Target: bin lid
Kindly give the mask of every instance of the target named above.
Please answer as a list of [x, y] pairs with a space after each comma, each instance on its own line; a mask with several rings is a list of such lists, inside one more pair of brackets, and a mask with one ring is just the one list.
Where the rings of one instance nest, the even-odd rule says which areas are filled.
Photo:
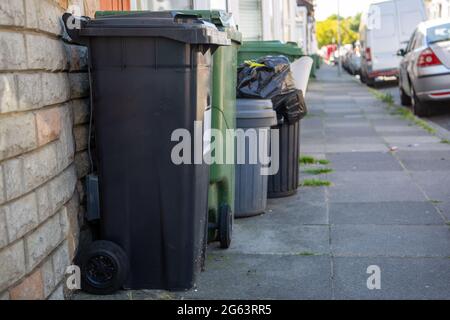
[[167, 11], [98, 11], [94, 14], [96, 18], [101, 18], [121, 15], [131, 17], [165, 17], [170, 16], [174, 17], [178, 14], [182, 14], [194, 16], [212, 23], [221, 31], [226, 31], [230, 39], [231, 40], [240, 44], [242, 41], [242, 34], [237, 30], [237, 26], [232, 14], [222, 10], [169, 10]]
[[276, 40], [270, 41], [247, 41], [243, 42], [240, 51], [243, 52], [259, 52], [264, 53], [272, 53], [276, 52], [284, 55], [297, 56], [299, 57], [303, 55], [302, 49], [294, 42], [283, 43], [283, 42]]
[[129, 13], [113, 15], [112, 14], [100, 13], [98, 19], [83, 19], [81, 25], [81, 29], [77, 30], [79, 37], [162, 37], [186, 43], [199, 44], [224, 45], [230, 45], [231, 43], [225, 32], [219, 31], [215, 25], [201, 19], [197, 15], [184, 14], [177, 12], [154, 12], [150, 14], [146, 12]]
[[277, 117], [276, 113], [273, 109], [273, 105], [271, 100], [261, 99], [237, 99], [237, 111], [236, 115], [238, 128], [267, 127], [271, 127], [277, 125]]

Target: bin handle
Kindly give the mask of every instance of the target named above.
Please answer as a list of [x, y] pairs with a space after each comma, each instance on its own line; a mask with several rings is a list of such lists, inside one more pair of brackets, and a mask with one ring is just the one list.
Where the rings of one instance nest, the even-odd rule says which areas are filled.
[[69, 36], [72, 41], [79, 44], [85, 44], [80, 34], [81, 29], [85, 27], [91, 19], [89, 17], [81, 16], [76, 16], [70, 13], [64, 13], [62, 17], [63, 23], [63, 24], [65, 31]]

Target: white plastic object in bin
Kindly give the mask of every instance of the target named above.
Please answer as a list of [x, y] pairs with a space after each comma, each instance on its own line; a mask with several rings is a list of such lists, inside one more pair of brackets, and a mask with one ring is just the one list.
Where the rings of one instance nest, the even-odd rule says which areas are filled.
[[305, 98], [306, 94], [309, 80], [311, 71], [314, 61], [311, 57], [305, 56], [291, 63], [291, 69], [297, 89], [301, 90]]

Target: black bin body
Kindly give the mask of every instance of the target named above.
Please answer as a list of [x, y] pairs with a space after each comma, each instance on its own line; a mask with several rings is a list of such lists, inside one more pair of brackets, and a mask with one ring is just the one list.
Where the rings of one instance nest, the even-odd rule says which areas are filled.
[[192, 135], [192, 153], [194, 140], [194, 121], [211, 122], [207, 120], [210, 99], [211, 53], [218, 44], [226, 44], [226, 36], [198, 20], [187, 18], [179, 21], [174, 17], [152, 19], [144, 17], [136, 18], [126, 18], [118, 16], [91, 21], [80, 30], [79, 38], [89, 46], [94, 103], [94, 112], [99, 178], [102, 239], [112, 241], [122, 247], [129, 258], [130, 272], [125, 287], [129, 289], [156, 289], [183, 290], [192, 288], [204, 258], [207, 216], [207, 193], [209, 182], [209, 166], [204, 164], [194, 165], [175, 165], [171, 159], [172, 149], [179, 141], [171, 142], [171, 136], [175, 129], [187, 129]]
[[280, 148], [279, 159], [280, 166], [277, 175], [269, 176], [268, 183], [268, 198], [279, 198], [291, 196], [297, 193], [299, 182], [299, 170], [300, 128], [300, 123], [299, 121], [293, 124], [290, 124], [286, 122], [279, 124], [272, 129], [279, 129], [279, 144]]

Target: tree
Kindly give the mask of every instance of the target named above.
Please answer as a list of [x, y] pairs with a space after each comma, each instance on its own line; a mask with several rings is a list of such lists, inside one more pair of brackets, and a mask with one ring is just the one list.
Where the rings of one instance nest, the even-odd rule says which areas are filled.
[[[338, 15], [333, 15], [323, 21], [318, 22], [316, 30], [318, 42], [320, 47], [330, 44], [336, 44], [338, 40]], [[341, 38], [343, 44], [348, 44], [356, 42], [359, 38], [359, 27], [361, 16], [361, 14], [359, 14], [354, 17], [344, 18], [341, 17]]]

